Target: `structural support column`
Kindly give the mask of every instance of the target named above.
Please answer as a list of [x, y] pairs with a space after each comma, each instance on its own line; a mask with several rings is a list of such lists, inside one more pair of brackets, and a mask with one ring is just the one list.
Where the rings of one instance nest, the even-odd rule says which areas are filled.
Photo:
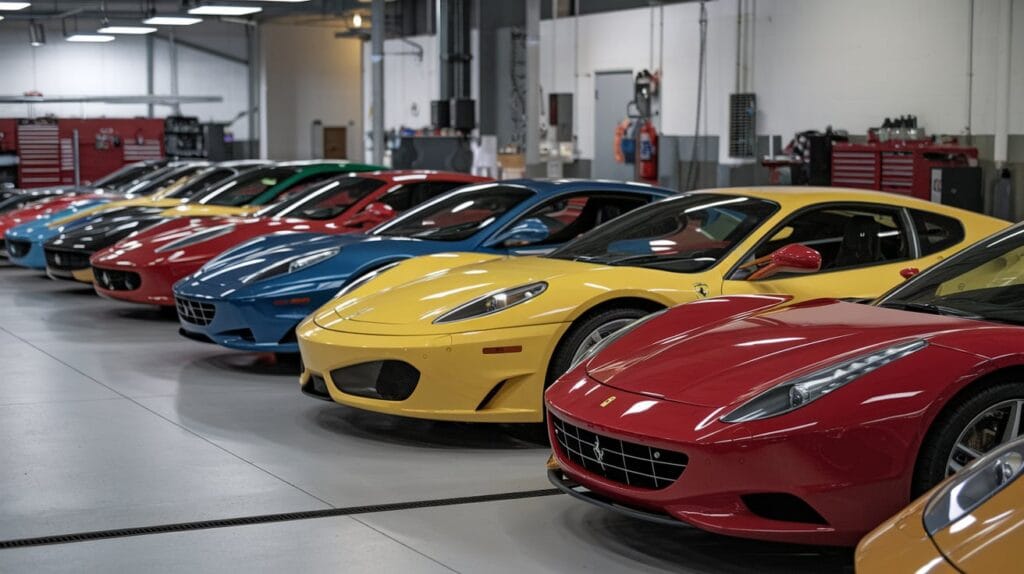
[[[170, 88], [172, 96], [179, 96], [177, 48], [175, 34], [172, 28], [169, 32], [169, 61]], [[180, 104], [176, 101], [173, 106], [174, 115], [181, 116]]]
[[246, 26], [247, 42], [247, 62], [248, 86], [247, 95], [249, 142], [247, 153], [248, 158], [256, 158], [261, 154], [259, 145], [260, 133], [260, 118], [259, 107], [261, 83], [260, 76], [260, 53], [259, 46], [260, 30], [257, 24]]
[[539, 117], [540, 107], [540, 86], [539, 82], [540, 64], [540, 32], [541, 0], [525, 0], [526, 14], [526, 126], [525, 141], [526, 151], [525, 158], [528, 170], [532, 166], [540, 163], [539, 151], [540, 143]]
[[372, 97], [372, 129], [373, 163], [381, 165], [384, 159], [384, 67], [385, 0], [372, 0], [371, 57]]
[[1008, 160], [1008, 131], [1009, 125], [1010, 87], [1013, 7], [1012, 0], [999, 0], [999, 14], [997, 34], [997, 45], [995, 87], [995, 112], [994, 116], [995, 124], [994, 159], [996, 166], [1002, 168]]
[[[152, 35], [146, 35], [146, 42], [147, 64], [147, 95], [154, 96], [154, 61], [155, 41]], [[154, 104], [150, 102], [147, 106], [147, 117], [153, 118], [155, 114]]]

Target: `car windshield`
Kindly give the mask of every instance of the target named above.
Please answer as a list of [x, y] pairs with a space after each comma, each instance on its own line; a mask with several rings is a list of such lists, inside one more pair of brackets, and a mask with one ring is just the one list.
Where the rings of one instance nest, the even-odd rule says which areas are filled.
[[191, 176], [207, 166], [203, 164], [170, 166], [153, 172], [135, 180], [118, 191], [121, 194], [131, 196], [146, 196], [155, 194], [170, 187]]
[[94, 182], [93, 186], [99, 188], [117, 188], [130, 182], [148, 173], [153, 172], [160, 168], [161, 164], [155, 162], [153, 163], [140, 163], [130, 164], [115, 171]]
[[378, 228], [373, 234], [387, 236], [404, 236], [443, 241], [459, 241], [467, 239], [534, 195], [533, 191], [524, 187], [495, 184], [465, 187], [411, 211]]
[[196, 203], [223, 206], [239, 206], [248, 204], [251, 200], [270, 188], [277, 185], [286, 179], [296, 174], [301, 168], [293, 166], [271, 167], [256, 168], [255, 169], [241, 174], [218, 186], [198, 199]]
[[638, 209], [597, 228], [551, 253], [548, 257], [612, 265], [637, 266], [686, 273], [708, 269], [722, 259], [729, 251], [769, 218], [779, 207], [774, 202], [750, 197], [705, 193], [695, 193], [660, 201]]
[[193, 175], [185, 181], [179, 184], [177, 188], [166, 194], [165, 198], [186, 199], [194, 197], [206, 191], [221, 182], [236, 174], [234, 170], [218, 167], [210, 167]]
[[354, 176], [342, 176], [299, 195], [269, 206], [258, 212], [256, 216], [277, 217], [291, 217], [314, 220], [326, 220], [335, 218], [346, 211], [354, 204], [382, 186], [384, 182], [377, 179]]
[[878, 302], [879, 306], [929, 313], [957, 316], [1024, 325], [1024, 226], [1019, 225], [978, 243], [883, 296]]

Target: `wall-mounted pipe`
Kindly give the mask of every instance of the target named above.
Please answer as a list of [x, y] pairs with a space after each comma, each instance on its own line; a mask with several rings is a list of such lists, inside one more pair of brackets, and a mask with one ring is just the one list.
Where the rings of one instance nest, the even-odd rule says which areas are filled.
[[1012, 9], [1012, 0], [999, 0], [999, 18], [997, 22], [998, 28], [996, 32], [997, 46], [995, 84], [995, 137], [993, 158], [997, 167], [1003, 167], [1008, 158], [1008, 135], [1011, 81], [1010, 83], [1011, 65], [1012, 27], [1013, 14]]

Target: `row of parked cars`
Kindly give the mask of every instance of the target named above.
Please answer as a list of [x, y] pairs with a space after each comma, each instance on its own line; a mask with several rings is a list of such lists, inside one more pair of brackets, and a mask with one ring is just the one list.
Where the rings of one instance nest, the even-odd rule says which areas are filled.
[[1024, 228], [981, 215], [893, 194], [822, 188], [731, 188], [684, 193], [642, 184], [578, 180], [487, 180], [463, 174], [396, 170], [345, 162], [162, 162], [130, 166], [91, 189], [49, 190], [0, 198], [0, 229], [10, 263], [45, 270], [50, 277], [92, 283], [102, 297], [176, 309], [182, 336], [235, 349], [301, 355], [300, 391], [312, 397], [371, 411], [427, 419], [515, 424], [518, 430], [541, 430], [553, 447], [547, 475], [557, 487], [579, 500], [648, 520], [763, 540], [842, 545], [861, 543], [858, 568], [891, 572], [895, 560], [922, 572], [985, 570], [999, 563], [1022, 526], [1015, 480], [1024, 466], [1024, 339]]

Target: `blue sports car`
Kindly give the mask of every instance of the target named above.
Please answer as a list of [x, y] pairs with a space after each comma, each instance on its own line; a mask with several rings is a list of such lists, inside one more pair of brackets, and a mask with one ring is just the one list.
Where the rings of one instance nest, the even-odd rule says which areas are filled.
[[194, 274], [179, 281], [173, 288], [183, 336], [235, 349], [287, 353], [298, 352], [295, 327], [305, 317], [342, 291], [367, 280], [382, 269], [410, 257], [448, 252], [470, 251], [519, 255], [544, 253], [607, 221], [640, 206], [674, 193], [670, 190], [642, 184], [578, 180], [513, 180], [461, 187], [404, 214], [364, 235], [281, 234], [262, 236], [223, 253]]
[[85, 199], [65, 209], [42, 216], [34, 220], [8, 229], [4, 236], [4, 244], [7, 258], [14, 264], [25, 267], [43, 270], [47, 266], [42, 245], [44, 241], [59, 234], [58, 229], [49, 227], [52, 222], [73, 216], [82, 211], [102, 204], [109, 203], [110, 199]]

